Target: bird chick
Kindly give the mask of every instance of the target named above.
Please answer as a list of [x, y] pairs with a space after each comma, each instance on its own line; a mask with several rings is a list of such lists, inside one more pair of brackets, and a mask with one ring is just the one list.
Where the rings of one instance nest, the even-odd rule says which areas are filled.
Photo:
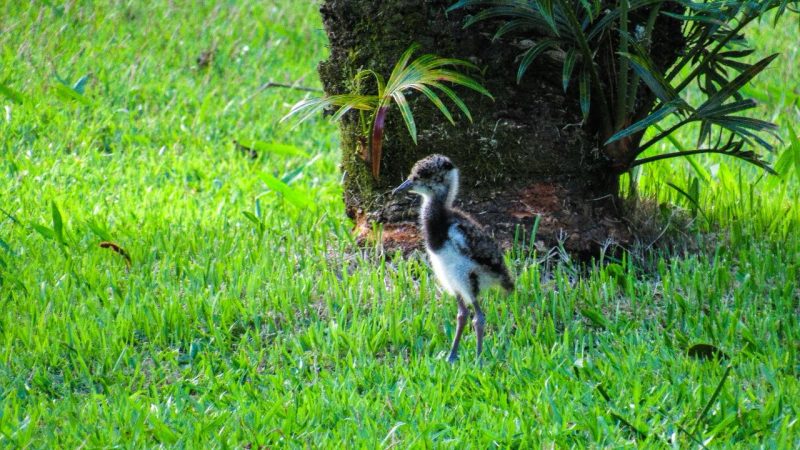
[[474, 309], [473, 325], [477, 336], [477, 357], [482, 351], [485, 317], [478, 302], [478, 296], [483, 290], [497, 285], [509, 292], [513, 289], [514, 283], [503, 260], [503, 254], [498, 245], [470, 215], [452, 206], [459, 189], [459, 171], [446, 156], [433, 154], [417, 162], [406, 180], [394, 190], [393, 194], [403, 191], [409, 191], [422, 197], [420, 220], [427, 253], [437, 280], [447, 292], [456, 297], [458, 309], [456, 330], [448, 361], [453, 362], [457, 359], [459, 344], [468, 315], [468, 305]]

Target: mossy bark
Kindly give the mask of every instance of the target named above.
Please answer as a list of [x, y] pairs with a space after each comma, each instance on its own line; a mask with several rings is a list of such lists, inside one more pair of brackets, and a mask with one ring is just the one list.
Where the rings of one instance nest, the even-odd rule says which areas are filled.
[[[494, 96], [494, 101], [469, 90], [456, 89], [473, 114], [473, 123], [459, 114], [453, 127], [425, 97], [412, 95], [410, 101], [418, 129], [418, 146], [412, 142], [396, 106], [388, 111], [380, 179], [374, 179], [364, 158], [364, 127], [357, 113], [351, 113], [341, 121], [342, 169], [344, 173], [344, 199], [348, 215], [358, 222], [362, 233], [377, 221], [390, 230], [409, 231], [417, 215], [412, 197], [392, 198], [389, 191], [404, 179], [414, 162], [431, 153], [447, 154], [461, 170], [462, 190], [460, 205], [498, 233], [508, 243], [518, 231], [517, 224], [530, 229], [537, 215], [541, 216], [538, 238], [550, 245], [560, 235], [566, 237], [569, 250], [590, 252], [608, 238], [625, 242], [630, 236], [617, 208], [619, 168], [600, 149], [600, 137], [592, 121], [583, 124], [574, 86], [565, 94], [562, 88], [560, 63], [547, 57], [538, 59], [518, 85], [516, 81], [517, 60], [526, 42], [511, 40], [491, 41], [498, 24], [487, 23], [463, 29], [464, 12], [446, 13], [453, 0], [325, 0], [320, 8], [330, 43], [330, 57], [318, 67], [326, 94], [351, 92], [350, 80], [359, 69], [370, 68], [387, 77], [398, 58], [413, 42], [421, 45], [420, 52], [470, 60], [483, 70], [474, 74]], [[411, 233], [385, 233], [384, 238], [403, 247], [410, 242], [399, 242], [415, 235]]]

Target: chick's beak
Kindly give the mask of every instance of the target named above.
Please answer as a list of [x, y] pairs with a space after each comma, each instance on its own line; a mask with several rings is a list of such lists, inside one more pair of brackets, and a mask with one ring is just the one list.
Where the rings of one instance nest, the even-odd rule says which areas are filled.
[[402, 184], [398, 186], [392, 191], [392, 195], [396, 195], [397, 193], [405, 191], [409, 189], [413, 186], [413, 182], [409, 179], [406, 179]]

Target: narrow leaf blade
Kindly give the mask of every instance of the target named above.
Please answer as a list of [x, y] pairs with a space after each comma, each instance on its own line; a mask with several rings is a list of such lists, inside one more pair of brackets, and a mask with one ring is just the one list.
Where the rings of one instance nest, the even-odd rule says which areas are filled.
[[0, 82], [0, 93], [5, 96], [13, 102], [19, 104], [23, 104], [23, 98], [22, 94], [5, 85]]
[[517, 72], [517, 83], [519, 83], [530, 65], [538, 56], [548, 49], [555, 46], [556, 42], [554, 39], [543, 39], [532, 47], [530, 48], [524, 53]]
[[605, 146], [609, 144], [644, 130], [656, 124], [677, 110], [677, 106], [674, 101], [664, 105], [654, 112], [643, 119], [616, 133], [605, 142]]
[[454, 120], [449, 110], [436, 93], [430, 88], [421, 84], [413, 88], [421, 92], [438, 108], [451, 124], [455, 124]]
[[306, 158], [309, 157], [308, 153], [298, 147], [292, 145], [274, 142], [268, 142], [257, 140], [242, 139], [237, 141], [241, 146], [258, 151], [260, 153], [270, 153], [285, 156], [297, 156]]
[[590, 76], [587, 69], [584, 67], [579, 78], [579, 88], [580, 106], [584, 121], [588, 118], [590, 110], [591, 93], [590, 86]]
[[562, 83], [564, 92], [567, 92], [569, 84], [571, 80], [573, 71], [575, 66], [577, 50], [573, 48], [568, 51], [563, 64], [562, 77]]
[[411, 109], [404, 95], [399, 90], [391, 95], [397, 104], [406, 125], [414, 143], [417, 144], [417, 131], [416, 126]]
[[790, 148], [793, 155], [793, 159], [795, 170], [795, 174], [800, 180], [800, 139], [791, 125], [788, 125], [787, 128], [789, 133], [790, 141]]
[[299, 190], [289, 186], [268, 173], [262, 173], [260, 177], [270, 190], [277, 192], [283, 195], [284, 199], [293, 205], [301, 209], [311, 208], [313, 207], [313, 203], [310, 197], [306, 194]]
[[57, 96], [65, 100], [69, 100], [76, 101], [86, 106], [91, 105], [91, 101], [83, 95], [77, 92], [70, 87], [60, 83], [55, 83], [54, 87]]
[[58, 242], [62, 244], [66, 243], [64, 235], [63, 222], [62, 216], [55, 202], [52, 200], [51, 205], [53, 228], [54, 235]]

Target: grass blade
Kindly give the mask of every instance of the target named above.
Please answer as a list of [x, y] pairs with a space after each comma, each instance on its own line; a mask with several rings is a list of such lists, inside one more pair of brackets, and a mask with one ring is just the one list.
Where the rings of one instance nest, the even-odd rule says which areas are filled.
[[52, 230], [57, 241], [63, 245], [66, 245], [66, 242], [64, 234], [63, 221], [62, 216], [55, 202], [53, 200], [51, 203], [51, 209], [53, 226]]
[[270, 153], [285, 156], [297, 156], [306, 158], [310, 157], [307, 153], [298, 147], [292, 145], [273, 142], [268, 142], [256, 140], [241, 139], [243, 140], [234, 141], [243, 147], [262, 153]]
[[33, 229], [35, 231], [44, 238], [49, 240], [56, 239], [55, 234], [53, 230], [45, 226], [35, 223], [30, 225]]
[[789, 134], [790, 140], [790, 146], [789, 148], [793, 156], [793, 160], [795, 169], [795, 174], [800, 180], [800, 140], [797, 135], [793, 127], [787, 124], [787, 129]]
[[54, 86], [55, 91], [57, 96], [65, 100], [69, 100], [76, 101], [86, 106], [91, 105], [91, 101], [83, 95], [77, 92], [70, 87], [61, 83], [56, 83]]
[[306, 194], [299, 190], [289, 186], [268, 173], [262, 173], [260, 177], [270, 190], [280, 193], [289, 203], [300, 209], [313, 209], [315, 205], [310, 197]]
[[732, 369], [732, 365], [728, 365], [723, 375], [714, 392], [709, 400], [703, 409], [698, 416], [695, 422], [692, 432], [693, 436], [696, 433], [703, 420], [708, 412], [711, 408], [718, 397]]
[[19, 104], [23, 104], [23, 97], [21, 93], [12, 89], [4, 84], [0, 83], [0, 93], [1, 93], [13, 102]]

